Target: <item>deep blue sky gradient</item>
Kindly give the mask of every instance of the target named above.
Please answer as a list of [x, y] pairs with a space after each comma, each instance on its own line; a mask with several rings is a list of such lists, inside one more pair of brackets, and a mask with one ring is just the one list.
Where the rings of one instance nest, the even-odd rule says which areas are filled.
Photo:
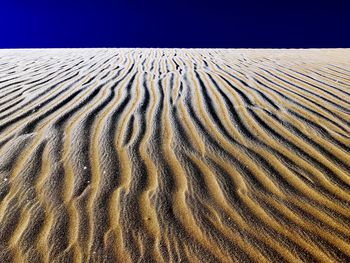
[[0, 48], [69, 47], [185, 47], [259, 48], [272, 48], [293, 47], [298, 48], [319, 47], [350, 47], [350, 0], [317, 1], [299, 0], [292, 1], [274, 0], [231, 0], [202, 1], [196, 0], [173, 0], [169, 1], [151, 0], [146, 1], [136, 0], [59, 0], [33, 0], [0, 0]]

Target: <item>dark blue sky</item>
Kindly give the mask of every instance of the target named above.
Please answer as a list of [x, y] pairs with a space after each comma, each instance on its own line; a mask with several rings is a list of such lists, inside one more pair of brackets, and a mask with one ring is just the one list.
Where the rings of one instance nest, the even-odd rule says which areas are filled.
[[41, 0], [28, 1], [22, 0], [0, 0], [0, 48], [65, 47], [230, 47], [234, 48], [245, 47], [350, 47], [350, 1], [340, 0], [327, 1], [299, 0], [292, 1], [274, 0], [265, 1], [251, 0], [224, 1], [174, 0], [170, 1], [150, 0], [146, 1], [134, 0], [111, 1], [105, 0], [49, 0], [45, 1]]

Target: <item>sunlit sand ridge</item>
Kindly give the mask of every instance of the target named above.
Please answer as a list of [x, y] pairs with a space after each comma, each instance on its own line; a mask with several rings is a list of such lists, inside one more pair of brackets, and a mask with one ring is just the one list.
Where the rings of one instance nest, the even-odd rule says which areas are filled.
[[0, 50], [0, 262], [350, 262], [350, 50], [277, 50], [96, 49]]

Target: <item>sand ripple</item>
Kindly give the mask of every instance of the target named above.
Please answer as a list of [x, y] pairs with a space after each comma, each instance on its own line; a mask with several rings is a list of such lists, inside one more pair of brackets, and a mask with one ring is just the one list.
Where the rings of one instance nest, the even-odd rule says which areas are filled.
[[104, 49], [0, 50], [0, 262], [350, 262], [350, 50], [274, 50]]

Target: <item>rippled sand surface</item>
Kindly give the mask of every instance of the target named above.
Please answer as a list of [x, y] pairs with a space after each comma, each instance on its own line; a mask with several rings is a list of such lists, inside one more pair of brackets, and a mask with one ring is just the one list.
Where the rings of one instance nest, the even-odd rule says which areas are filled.
[[350, 262], [350, 49], [320, 50], [128, 49], [50, 49], [46, 50], [0, 50], [0, 262], [294, 262]]

